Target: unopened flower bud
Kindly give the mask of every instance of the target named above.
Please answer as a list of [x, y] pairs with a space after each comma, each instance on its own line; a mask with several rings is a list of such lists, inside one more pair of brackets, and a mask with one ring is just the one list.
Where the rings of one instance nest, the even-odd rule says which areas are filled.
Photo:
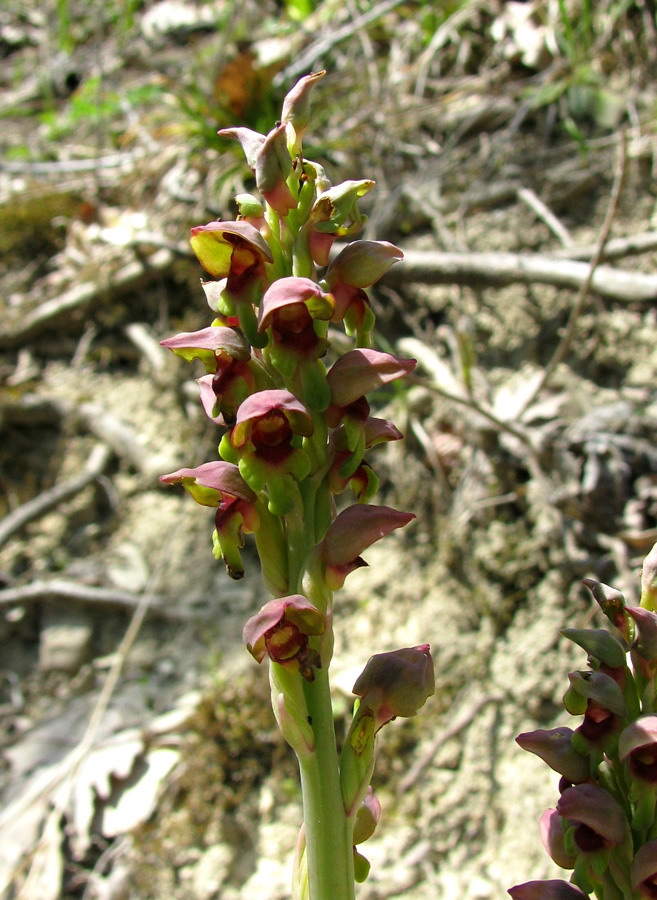
[[540, 729], [518, 735], [516, 741], [522, 748], [537, 755], [555, 771], [562, 775], [572, 784], [584, 782], [590, 777], [590, 766], [588, 758], [575, 750], [571, 742], [573, 731], [567, 727], [559, 727], [551, 730]]
[[575, 866], [576, 858], [569, 854], [565, 847], [563, 821], [556, 809], [549, 808], [543, 813], [539, 822], [539, 832], [544, 848], [553, 861], [562, 868], [571, 869]]
[[292, 155], [297, 155], [301, 150], [303, 136], [309, 123], [310, 113], [310, 94], [313, 86], [326, 75], [325, 69], [302, 77], [287, 94], [283, 103], [281, 121], [288, 126], [290, 151]]
[[356, 815], [356, 819], [353, 832], [353, 842], [355, 845], [360, 844], [368, 840], [374, 833], [381, 817], [381, 804], [369, 785], [366, 795], [361, 804]]
[[433, 661], [427, 643], [411, 648], [405, 648], [372, 656], [354, 685], [352, 692], [361, 697], [361, 707], [367, 707], [374, 712], [377, 729], [397, 716], [406, 717], [413, 716], [433, 693], [435, 688]]

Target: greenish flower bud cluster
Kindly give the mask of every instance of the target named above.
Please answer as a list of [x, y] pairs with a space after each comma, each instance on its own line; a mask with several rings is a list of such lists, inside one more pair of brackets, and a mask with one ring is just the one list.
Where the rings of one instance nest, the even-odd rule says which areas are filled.
[[514, 900], [570, 900], [591, 896], [604, 900], [638, 900], [657, 897], [657, 676], [656, 545], [643, 563], [640, 607], [628, 605], [620, 591], [589, 579], [583, 581], [611, 624], [611, 629], [563, 629], [562, 634], [587, 652], [588, 668], [570, 674], [563, 702], [569, 714], [582, 718], [577, 728], [540, 729], [517, 736], [519, 746], [537, 755], [561, 776], [558, 803], [542, 815], [539, 832], [546, 851], [560, 867], [573, 871], [569, 882], [556, 880], [526, 882], [508, 890]]

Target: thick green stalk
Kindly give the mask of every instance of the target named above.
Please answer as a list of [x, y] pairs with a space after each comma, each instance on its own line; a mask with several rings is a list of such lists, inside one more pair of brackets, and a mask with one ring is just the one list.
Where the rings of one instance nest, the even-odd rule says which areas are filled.
[[304, 691], [316, 743], [313, 753], [300, 758], [300, 763], [310, 894], [310, 900], [351, 900], [355, 897], [352, 838], [352, 823], [348, 821], [343, 808], [333, 716], [327, 670], [318, 669], [314, 681], [304, 683]]

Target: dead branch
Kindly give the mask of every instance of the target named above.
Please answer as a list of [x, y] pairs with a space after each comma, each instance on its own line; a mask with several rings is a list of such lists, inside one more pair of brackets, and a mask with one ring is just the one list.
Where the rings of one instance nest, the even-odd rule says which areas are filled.
[[428, 766], [432, 763], [435, 756], [441, 746], [471, 724], [480, 711], [489, 703], [501, 704], [505, 698], [497, 694], [490, 694], [477, 698], [458, 712], [453, 718], [451, 724], [445, 727], [434, 739], [424, 754], [414, 764], [399, 784], [398, 791], [400, 795], [408, 792], [414, 785]]
[[[11, 587], [0, 590], [0, 608], [12, 605], [57, 600], [75, 601], [92, 606], [113, 608], [120, 610], [134, 611], [140, 602], [141, 595], [117, 589], [86, 585], [64, 579], [37, 580], [17, 587]], [[152, 597], [149, 612], [168, 618], [176, 619], [185, 618], [183, 613], [174, 609], [161, 597]]]
[[[655, 251], [657, 247], [657, 231], [641, 233], [627, 237], [612, 239], [607, 242], [602, 253], [602, 260], [611, 260]], [[554, 251], [554, 257], [581, 260], [590, 260], [596, 252], [598, 245], [571, 246], [558, 249]]]
[[[541, 283], [563, 288], [578, 289], [586, 282], [590, 267], [586, 262], [560, 259], [536, 254], [522, 254], [503, 252], [451, 252], [407, 250], [403, 260], [392, 268], [385, 276], [387, 283], [394, 285], [407, 285], [414, 282], [428, 284], [454, 284], [488, 286], [502, 286], [518, 283], [526, 284]], [[657, 300], [657, 275], [625, 271], [607, 266], [598, 266], [591, 281], [591, 291], [605, 298], [626, 302], [647, 302]]]
[[90, 455], [84, 470], [80, 475], [58, 484], [14, 510], [0, 522], [0, 547], [4, 545], [14, 534], [31, 522], [42, 516], [82, 490], [99, 476], [105, 468], [111, 455], [109, 448], [103, 445], [97, 445]]
[[543, 372], [541, 379], [525, 402], [518, 414], [519, 420], [539, 395], [549, 381], [560, 362], [564, 359], [573, 341], [578, 320], [592, 287], [596, 274], [600, 271], [599, 266], [607, 239], [619, 204], [625, 178], [626, 160], [626, 140], [624, 134], [620, 140], [609, 202], [605, 217], [601, 227], [596, 246], [596, 251], [588, 265], [587, 275], [581, 284], [571, 309], [566, 327], [557, 347]]
[[85, 310], [109, 294], [114, 295], [118, 293], [137, 289], [157, 274], [161, 273], [171, 266], [175, 255], [170, 249], [162, 248], [146, 259], [135, 259], [106, 278], [102, 277], [95, 281], [78, 284], [63, 294], [43, 303], [23, 316], [21, 320], [10, 330], [0, 332], [0, 350], [17, 347], [57, 324], [72, 313]]

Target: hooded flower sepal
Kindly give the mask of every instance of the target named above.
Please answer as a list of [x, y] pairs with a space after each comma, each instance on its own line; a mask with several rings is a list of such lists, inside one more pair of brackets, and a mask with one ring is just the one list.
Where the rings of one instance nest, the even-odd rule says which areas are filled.
[[327, 287], [335, 296], [335, 309], [332, 321], [344, 321], [346, 333], [351, 336], [355, 335], [359, 346], [367, 346], [369, 342], [369, 335], [374, 325], [375, 317], [371, 309], [369, 299], [364, 290], [380, 279], [394, 263], [403, 258], [402, 251], [390, 243], [382, 241], [356, 241], [348, 244], [329, 265], [324, 279]]
[[360, 465], [368, 441], [367, 426], [369, 415], [369, 405], [364, 394], [412, 372], [416, 364], [415, 359], [405, 359], [375, 350], [362, 348], [349, 351], [337, 360], [326, 375], [331, 394], [331, 402], [326, 414], [327, 421], [330, 427], [337, 427], [341, 422], [344, 427], [347, 448], [351, 451], [351, 456], [341, 467], [340, 474], [344, 477], [350, 477]]
[[314, 669], [321, 667], [321, 660], [318, 652], [309, 643], [309, 638], [324, 634], [326, 627], [326, 617], [304, 596], [297, 594], [275, 599], [265, 604], [258, 613], [247, 621], [243, 630], [243, 638], [249, 652], [260, 664], [266, 655], [280, 666], [300, 673], [306, 681], [314, 680]]
[[310, 461], [306, 452], [299, 445], [302, 438], [312, 435], [314, 427], [312, 419], [306, 408], [288, 390], [275, 389], [256, 392], [249, 397], [239, 406], [234, 427], [225, 435], [220, 445], [221, 455], [237, 462], [243, 478], [256, 492], [266, 487], [269, 495], [269, 509], [275, 515], [285, 515], [292, 510], [298, 492], [295, 483], [304, 479], [310, 471]]
[[631, 843], [631, 833], [624, 811], [618, 802], [603, 789], [593, 784], [579, 784], [566, 789], [561, 795], [556, 807], [558, 814], [568, 821], [570, 828], [566, 831], [565, 846], [567, 852], [577, 856], [590, 856], [625, 847]]
[[305, 277], [290, 276], [276, 280], [265, 294], [260, 307], [258, 325], [259, 331], [269, 335], [267, 354], [269, 361], [287, 381], [298, 380], [301, 384], [304, 402], [311, 408], [323, 411], [329, 405], [330, 393], [323, 365], [318, 365], [318, 361], [327, 351], [329, 344], [326, 337], [327, 323], [333, 314], [334, 300], [331, 294], [324, 292], [316, 283]]
[[511, 887], [507, 892], [513, 900], [588, 900], [588, 895], [575, 885], [558, 879], [540, 881], [531, 881]]
[[353, 693], [361, 698], [361, 707], [366, 707], [372, 711], [377, 731], [388, 722], [397, 717], [409, 717], [415, 714], [435, 691], [435, 684], [433, 662], [428, 643], [414, 647], [401, 649], [375, 655], [371, 657], [353, 687]]
[[219, 136], [238, 140], [242, 147], [249, 167], [255, 175], [257, 188], [269, 205], [281, 216], [286, 216], [288, 212], [296, 207], [296, 201], [286, 182], [292, 168], [292, 159], [287, 147], [286, 126], [283, 122], [265, 136], [245, 127], [222, 129], [217, 132]]
[[578, 752], [572, 745], [573, 731], [567, 727], [560, 727], [552, 729], [539, 729], [518, 735], [516, 741], [522, 749], [533, 753], [543, 760], [549, 767], [564, 777], [572, 784], [582, 783], [588, 780], [591, 776], [589, 757]]
[[627, 644], [631, 645], [634, 639], [634, 626], [632, 618], [628, 615], [624, 595], [617, 590], [610, 586], [592, 579], [583, 579], [581, 583], [588, 588], [604, 614], [609, 620], [620, 632]]
[[281, 121], [286, 125], [288, 146], [291, 156], [295, 156], [301, 153], [303, 136], [308, 126], [310, 118], [310, 94], [315, 84], [325, 76], [326, 70], [321, 70], [302, 77], [287, 94], [284, 99], [282, 108]]
[[229, 362], [233, 360], [245, 361], [250, 359], [251, 353], [249, 346], [243, 336], [231, 328], [220, 326], [210, 326], [198, 331], [180, 333], [160, 342], [162, 346], [171, 350], [176, 355], [188, 361], [199, 358], [205, 367], [207, 373], [214, 374], [222, 360]]
[[433, 664], [428, 644], [411, 647], [372, 656], [353, 687], [353, 691], [359, 697], [355, 705], [353, 719], [342, 750], [340, 761], [340, 778], [345, 811], [348, 817], [354, 816], [367, 794], [374, 766], [377, 730], [396, 716], [413, 716], [435, 689]]
[[567, 628], [561, 630], [561, 634], [584, 649], [590, 658], [611, 668], [624, 668], [626, 664], [626, 655], [629, 648], [605, 629], [581, 629]]
[[324, 569], [324, 580], [328, 588], [333, 591], [341, 588], [348, 574], [358, 568], [367, 565], [360, 555], [366, 548], [396, 529], [404, 526], [415, 518], [414, 514], [398, 511], [386, 506], [356, 504], [343, 510], [332, 522], [320, 546], [321, 557]]
[[167, 484], [181, 483], [199, 504], [216, 508], [214, 536], [215, 556], [224, 560], [228, 573], [233, 579], [240, 579], [244, 573], [240, 552], [243, 542], [243, 534], [257, 531], [260, 522], [256, 504], [257, 496], [240, 475], [237, 466], [222, 460], [203, 464], [195, 468], [184, 468], [160, 477], [160, 481]]
[[208, 374], [198, 381], [203, 408], [209, 418], [220, 423], [229, 423], [234, 419], [238, 406], [256, 387], [255, 375], [251, 365], [251, 351], [243, 336], [232, 328], [221, 326], [211, 326], [196, 332], [181, 333], [160, 343], [185, 360], [201, 359]]
[[270, 131], [257, 155], [255, 168], [256, 186], [266, 201], [279, 216], [284, 217], [297, 206], [297, 200], [288, 186], [288, 178], [292, 172], [293, 162], [287, 144], [286, 124], [282, 123]]
[[257, 347], [265, 345], [263, 338], [258, 332], [254, 307], [259, 301], [266, 278], [265, 263], [273, 262], [272, 251], [260, 232], [246, 220], [231, 222], [215, 221], [203, 226], [197, 226], [191, 229], [190, 244], [202, 266], [214, 277], [226, 280], [216, 300], [219, 312], [226, 316], [238, 317], [242, 329], [250, 344]]
[[620, 761], [626, 763], [632, 779], [630, 795], [633, 805], [633, 827], [639, 831], [649, 828], [655, 819], [657, 791], [657, 715], [650, 714], [638, 718], [620, 733], [618, 747], [618, 756]]

